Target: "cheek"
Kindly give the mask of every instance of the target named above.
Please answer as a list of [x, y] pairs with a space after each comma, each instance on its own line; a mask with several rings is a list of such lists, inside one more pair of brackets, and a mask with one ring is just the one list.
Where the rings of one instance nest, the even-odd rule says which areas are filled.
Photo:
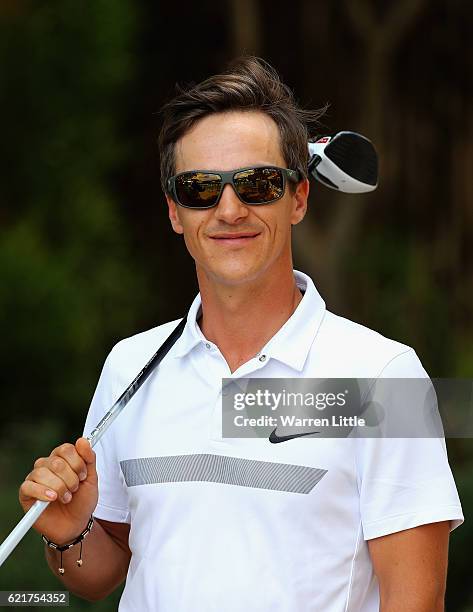
[[286, 241], [287, 237], [291, 235], [291, 212], [288, 207], [284, 207], [284, 208], [275, 212], [266, 222], [274, 241], [279, 242]]
[[194, 256], [194, 251], [192, 243], [192, 241], [190, 241], [188, 235], [186, 231], [185, 230], [183, 234], [184, 242], [188, 251], [191, 255], [192, 256]]
[[197, 239], [196, 232], [197, 230], [192, 231], [194, 230], [190, 227], [185, 225], [183, 227], [184, 231], [183, 234], [184, 240], [186, 245], [189, 250], [193, 249], [193, 245], [195, 245]]
[[196, 215], [189, 218], [188, 216], [182, 218], [183, 235], [186, 246], [191, 255], [195, 254], [199, 247], [199, 244], [202, 239], [203, 233], [203, 227], [205, 220], [200, 218]]

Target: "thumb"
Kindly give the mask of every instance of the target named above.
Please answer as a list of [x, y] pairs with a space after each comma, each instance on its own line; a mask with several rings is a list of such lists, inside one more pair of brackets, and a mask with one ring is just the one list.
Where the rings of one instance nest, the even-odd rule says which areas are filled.
[[96, 455], [92, 448], [88, 439], [83, 436], [76, 441], [75, 446], [78, 453], [82, 458], [85, 462], [87, 467], [87, 479], [88, 481], [91, 477], [95, 479], [97, 478], [96, 467]]

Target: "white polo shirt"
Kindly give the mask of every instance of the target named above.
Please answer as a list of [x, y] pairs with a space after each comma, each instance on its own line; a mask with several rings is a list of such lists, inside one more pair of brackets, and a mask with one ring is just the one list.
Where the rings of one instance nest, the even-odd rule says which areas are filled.
[[[432, 522], [450, 520], [452, 530], [464, 519], [442, 439], [395, 439], [355, 438], [319, 439], [299, 438], [272, 445], [268, 439], [222, 439], [221, 424], [222, 378], [427, 377], [414, 351], [369, 329], [328, 312], [310, 277], [295, 271], [297, 285], [306, 292], [293, 315], [258, 354], [232, 374], [218, 348], [205, 339], [196, 321], [200, 308], [200, 295], [193, 302], [183, 334], [96, 447], [99, 482], [99, 501], [94, 513], [97, 518], [131, 524], [129, 544], [132, 556], [119, 610], [123, 612], [371, 612], [379, 611], [379, 589], [368, 552], [369, 539]], [[86, 436], [179, 322], [174, 321], [119, 342], [107, 357], [83, 432]]]

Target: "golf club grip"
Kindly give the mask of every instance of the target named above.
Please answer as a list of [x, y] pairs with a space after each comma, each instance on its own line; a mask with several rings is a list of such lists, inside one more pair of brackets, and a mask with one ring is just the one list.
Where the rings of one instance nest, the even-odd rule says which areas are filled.
[[[182, 333], [186, 323], [186, 317], [184, 317], [151, 358], [131, 383], [97, 425], [87, 437], [92, 447], [95, 446], [115, 419], [130, 400], [147, 379], [152, 372], [164, 357]], [[9, 535], [0, 546], [0, 567], [24, 536], [37, 520], [50, 503], [47, 501], [37, 500], [30, 508]]]

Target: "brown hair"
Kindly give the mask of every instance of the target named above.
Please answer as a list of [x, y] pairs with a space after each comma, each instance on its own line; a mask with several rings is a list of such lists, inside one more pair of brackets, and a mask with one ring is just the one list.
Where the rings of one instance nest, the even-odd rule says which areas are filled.
[[244, 56], [231, 63], [226, 71], [185, 89], [179, 87], [177, 95], [162, 108], [163, 123], [159, 138], [161, 181], [164, 192], [168, 194], [167, 183], [168, 179], [175, 174], [175, 144], [197, 121], [210, 114], [238, 110], [254, 110], [264, 112], [274, 120], [279, 129], [282, 153], [288, 168], [299, 171], [301, 178], [307, 178], [309, 125], [318, 126], [320, 117], [324, 114], [326, 107], [315, 111], [307, 111], [299, 108], [290, 88], [282, 82], [276, 70], [260, 57]]

